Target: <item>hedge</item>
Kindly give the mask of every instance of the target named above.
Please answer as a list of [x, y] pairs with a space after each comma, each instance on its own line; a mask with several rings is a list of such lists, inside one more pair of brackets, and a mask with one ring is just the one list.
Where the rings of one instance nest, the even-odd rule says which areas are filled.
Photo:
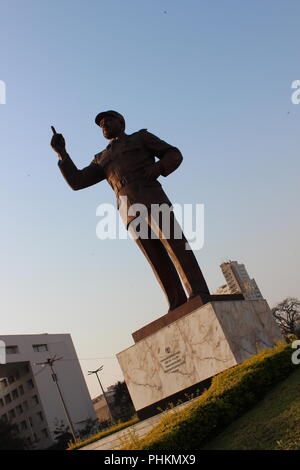
[[68, 446], [67, 450], [76, 450], [99, 440], [112, 434], [135, 424], [140, 420], [136, 417], [126, 422], [122, 422], [114, 425], [108, 429], [95, 434], [84, 440], [77, 439], [75, 442], [70, 442]]

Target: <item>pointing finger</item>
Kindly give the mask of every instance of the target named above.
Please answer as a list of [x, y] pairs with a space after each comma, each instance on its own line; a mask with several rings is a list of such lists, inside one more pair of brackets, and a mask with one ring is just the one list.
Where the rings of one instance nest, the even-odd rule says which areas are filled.
[[58, 134], [57, 133], [54, 127], [52, 125], [51, 128], [54, 135]]

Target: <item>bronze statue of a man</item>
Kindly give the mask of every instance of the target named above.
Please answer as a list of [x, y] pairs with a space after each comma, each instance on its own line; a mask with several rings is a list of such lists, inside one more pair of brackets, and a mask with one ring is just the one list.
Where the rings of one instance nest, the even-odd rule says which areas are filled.
[[[91, 163], [80, 171], [75, 165], [66, 150], [64, 137], [53, 130], [54, 134], [51, 141], [51, 145], [58, 154], [59, 158], [58, 165], [64, 177], [73, 190], [83, 189], [106, 179], [116, 193], [118, 209], [125, 195], [129, 210], [133, 204], [141, 204], [150, 209], [153, 204], [167, 204], [170, 208], [170, 223], [173, 228], [177, 223], [172, 210], [172, 204], [163, 190], [158, 178], [162, 176], [166, 177], [175, 170], [181, 163], [183, 158], [180, 151], [151, 133], [144, 129], [127, 136], [125, 132], [125, 121], [123, 116], [115, 111], [106, 111], [98, 114], [95, 119], [96, 124], [102, 129], [103, 136], [110, 141], [107, 147], [95, 156]], [[209, 301], [210, 293], [196, 259], [191, 249], [186, 249], [187, 241], [182, 233], [181, 237], [175, 236], [172, 228], [167, 238], [164, 234], [162, 224], [153, 218], [150, 211], [147, 221], [149, 234], [157, 236], [135, 237], [135, 241], [148, 260], [169, 302], [169, 312], [187, 301], [187, 297], [183, 285], [190, 299], [200, 295], [203, 304]], [[125, 214], [121, 214], [128, 230], [135, 217], [126, 210]]]

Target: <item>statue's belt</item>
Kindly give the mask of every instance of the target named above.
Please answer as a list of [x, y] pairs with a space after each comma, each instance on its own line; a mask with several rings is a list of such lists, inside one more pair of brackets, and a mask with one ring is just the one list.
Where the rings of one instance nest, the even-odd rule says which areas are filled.
[[129, 177], [122, 177], [121, 179], [113, 182], [111, 184], [117, 196], [119, 194], [120, 190], [124, 188], [126, 186], [133, 183], [140, 183], [143, 181], [139, 178], [138, 180], [136, 177], [131, 178]]

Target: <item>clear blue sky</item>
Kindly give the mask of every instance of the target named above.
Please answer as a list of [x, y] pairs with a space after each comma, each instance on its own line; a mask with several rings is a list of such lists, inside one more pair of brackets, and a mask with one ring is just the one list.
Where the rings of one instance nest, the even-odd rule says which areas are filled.
[[[7, 104], [0, 105], [1, 205], [1, 334], [52, 333], [71, 333], [84, 373], [104, 363], [103, 384], [107, 386], [123, 378], [114, 355], [132, 344], [131, 333], [166, 312], [167, 303], [145, 259], [131, 240], [100, 241], [96, 237], [96, 207], [102, 202], [114, 203], [114, 194], [106, 182], [75, 193], [66, 185], [57, 167], [57, 156], [49, 146], [51, 124], [64, 134], [69, 152], [79, 169], [86, 166], [107, 143], [93, 120], [99, 110], [116, 109], [126, 117], [128, 134], [144, 127], [182, 150], [184, 160], [180, 168], [162, 182], [172, 202], [205, 204], [205, 246], [196, 255], [212, 291], [225, 282], [218, 264], [229, 258], [244, 263], [271, 306], [288, 296], [300, 297], [299, 268], [299, 141], [300, 107], [291, 103], [291, 82], [300, 78], [300, 1], [255, 0], [248, 2], [237, 0], [155, 0], [150, 2], [142, 0], [51, 0], [2, 0], [0, 15], [0, 77], [7, 85]], [[86, 379], [93, 397], [100, 392], [94, 376]]]

